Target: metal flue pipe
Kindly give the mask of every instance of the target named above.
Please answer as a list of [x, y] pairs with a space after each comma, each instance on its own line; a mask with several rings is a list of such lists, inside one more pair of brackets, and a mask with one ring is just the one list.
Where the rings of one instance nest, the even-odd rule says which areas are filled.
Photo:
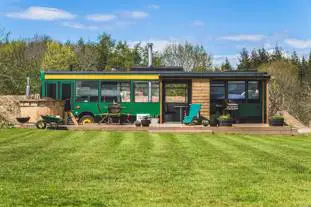
[[153, 64], [153, 44], [152, 43], [148, 43], [147, 45], [148, 49], [148, 67], [151, 68]]
[[30, 96], [30, 79], [31, 78], [27, 77], [26, 91], [26, 97], [29, 98]]

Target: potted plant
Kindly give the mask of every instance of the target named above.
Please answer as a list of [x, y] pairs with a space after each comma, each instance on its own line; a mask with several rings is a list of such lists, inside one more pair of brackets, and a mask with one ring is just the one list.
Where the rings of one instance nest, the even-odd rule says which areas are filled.
[[284, 124], [284, 117], [281, 115], [274, 115], [274, 117], [273, 115], [269, 121], [269, 125], [272, 126], [283, 126]]
[[209, 125], [209, 120], [205, 119], [203, 120], [202, 121], [202, 125], [206, 127], [207, 126]]
[[135, 122], [135, 126], [138, 127], [142, 126], [141, 125], [141, 121], [137, 120]]
[[141, 121], [142, 126], [145, 127], [149, 127], [149, 126], [151, 122], [151, 121], [148, 116], [145, 116]]
[[226, 115], [222, 115], [218, 117], [218, 120], [219, 126], [232, 126], [232, 119], [230, 115], [231, 114], [224, 114]]
[[211, 127], [216, 127], [218, 124], [217, 117], [214, 113], [212, 116], [211, 114], [210, 122], [211, 123], [209, 123]]

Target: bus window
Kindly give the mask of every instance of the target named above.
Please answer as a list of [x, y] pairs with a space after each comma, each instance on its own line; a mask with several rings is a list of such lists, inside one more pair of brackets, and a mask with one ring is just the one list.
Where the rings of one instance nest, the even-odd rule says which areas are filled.
[[79, 102], [98, 102], [98, 81], [76, 81], [76, 101]]
[[104, 102], [108, 103], [119, 102], [130, 102], [130, 82], [128, 81], [102, 81], [101, 84], [101, 101]]
[[46, 93], [46, 97], [49, 97], [56, 100], [57, 99], [56, 90], [57, 86], [56, 88], [56, 83], [47, 83], [46, 87], [47, 87]]
[[71, 84], [69, 83], [63, 83], [62, 86], [62, 100], [70, 99], [71, 97]]

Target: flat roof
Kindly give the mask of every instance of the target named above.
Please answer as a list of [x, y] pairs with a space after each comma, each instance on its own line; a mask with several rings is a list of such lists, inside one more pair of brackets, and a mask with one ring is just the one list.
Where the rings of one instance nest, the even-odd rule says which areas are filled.
[[161, 71], [132, 71], [118, 72], [114, 71], [110, 72], [98, 71], [43, 71], [44, 74], [51, 74], [66, 75], [70, 74], [83, 75], [89, 74], [96, 75], [106, 75], [104, 74], [111, 75], [140, 75], [138, 74], [144, 75], [148, 74], [152, 75], [159, 75], [160, 78], [168, 79], [179, 78], [216, 78], [214, 79], [221, 78], [234, 78], [246, 78], [267, 79], [271, 78], [269, 74], [265, 72], [238, 72], [233, 71], [227, 72], [186, 72], [170, 71], [165, 70]]

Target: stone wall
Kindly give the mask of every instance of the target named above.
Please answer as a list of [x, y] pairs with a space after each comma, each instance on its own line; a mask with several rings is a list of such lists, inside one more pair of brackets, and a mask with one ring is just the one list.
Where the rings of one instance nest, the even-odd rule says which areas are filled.
[[193, 79], [192, 82], [192, 103], [197, 103], [202, 105], [201, 111], [200, 115], [204, 117], [209, 119], [210, 117], [210, 80], [208, 79]]

